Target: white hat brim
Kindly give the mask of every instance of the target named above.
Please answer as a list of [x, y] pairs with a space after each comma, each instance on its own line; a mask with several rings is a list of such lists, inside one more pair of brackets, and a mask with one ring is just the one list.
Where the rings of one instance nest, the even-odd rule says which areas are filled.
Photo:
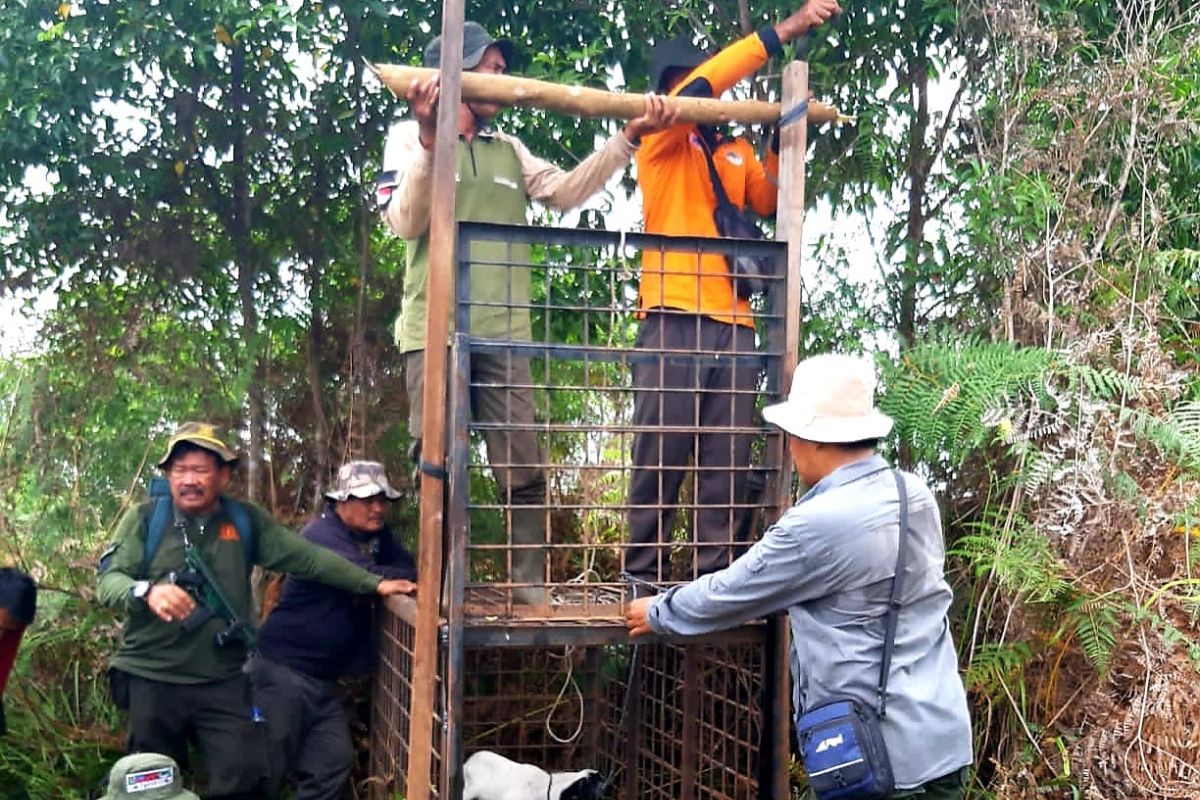
[[325, 498], [338, 502], [342, 502], [352, 497], [361, 499], [383, 494], [391, 501], [395, 501], [401, 497], [401, 493], [393, 489], [388, 485], [371, 484], [358, 487], [348, 491], [330, 491], [325, 493]]
[[790, 402], [786, 401], [765, 407], [762, 412], [763, 419], [798, 438], [819, 443], [847, 443], [884, 438], [891, 432], [894, 423], [891, 418], [874, 409], [868, 415], [846, 416], [819, 416], [805, 410]]

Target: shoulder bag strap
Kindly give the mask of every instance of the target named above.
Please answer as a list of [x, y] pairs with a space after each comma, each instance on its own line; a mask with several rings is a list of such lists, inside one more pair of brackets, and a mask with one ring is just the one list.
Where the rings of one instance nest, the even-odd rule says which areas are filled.
[[898, 616], [901, 606], [901, 597], [906, 559], [908, 532], [908, 501], [906, 484], [899, 470], [892, 469], [893, 475], [898, 490], [899, 504], [899, 526], [898, 549], [895, 571], [889, 604], [885, 617], [885, 637], [882, 662], [878, 687], [877, 710], [880, 718], [886, 716], [886, 691], [893, 651]]
[[732, 206], [718, 174], [715, 168], [712, 152], [707, 143], [701, 135], [701, 148], [704, 152], [711, 182], [715, 193], [718, 206]]

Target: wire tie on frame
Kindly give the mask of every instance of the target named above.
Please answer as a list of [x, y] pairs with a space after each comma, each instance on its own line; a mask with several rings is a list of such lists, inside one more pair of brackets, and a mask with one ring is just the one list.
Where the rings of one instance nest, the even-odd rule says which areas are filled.
[[445, 468], [423, 460], [418, 463], [418, 470], [423, 474], [442, 481], [447, 481], [449, 476], [448, 472]]
[[782, 128], [799, 120], [806, 116], [808, 108], [808, 101], [804, 100], [796, 106], [782, 114], [777, 127]]

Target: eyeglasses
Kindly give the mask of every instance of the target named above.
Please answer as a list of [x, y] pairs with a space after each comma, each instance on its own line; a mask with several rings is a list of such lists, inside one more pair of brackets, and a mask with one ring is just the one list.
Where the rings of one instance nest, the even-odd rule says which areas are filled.
[[194, 475], [198, 478], [206, 478], [214, 474], [216, 470], [211, 466], [207, 465], [197, 466], [188, 466], [176, 464], [169, 467], [167, 471], [170, 476], [177, 478], [182, 478], [190, 474]]

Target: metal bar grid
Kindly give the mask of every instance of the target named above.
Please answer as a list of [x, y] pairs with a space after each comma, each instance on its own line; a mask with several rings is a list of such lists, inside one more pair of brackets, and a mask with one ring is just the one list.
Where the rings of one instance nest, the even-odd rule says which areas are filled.
[[720, 800], [760, 797], [759, 763], [770, 751], [769, 739], [763, 739], [763, 713], [760, 701], [765, 638], [738, 644], [715, 643], [685, 645], [661, 643], [628, 648], [626, 667], [631, 659], [635, 667], [608, 685], [610, 705], [617, 715], [605, 721], [602, 739], [611, 744], [599, 754], [601, 768], [623, 798], [708, 798]]
[[[624, 578], [629, 513], [677, 509], [668, 540], [655, 544], [659, 583], [698, 575], [700, 552], [717, 546], [728, 561], [754, 536], [761, 512], [779, 494], [767, 487], [783, 445], [755, 419], [706, 420], [696, 417], [677, 425], [649, 425], [631, 417], [640, 397], [656, 396], [660, 414], [667, 403], [661, 390], [636, 384], [634, 371], [746, 372], [751, 379], [680, 386], [682, 393], [755, 408], [777, 395], [784, 352], [780, 284], [734, 315], [742, 343], [702, 342], [699, 318], [666, 310], [656, 314], [663, 329], [681, 319], [695, 326], [693, 340], [648, 346], [630, 282], [629, 256], [648, 249], [663, 253], [689, 247], [697, 258], [742, 247], [781, 259], [782, 245], [617, 234], [465, 224], [459, 227], [458, 329], [451, 340], [447, 448], [450, 475], [445, 531], [447, 542], [430, 787], [434, 797], [459, 797], [462, 761], [477, 749], [488, 748], [551, 769], [601, 768], [618, 797], [739, 798], [771, 794], [759, 784], [777, 744], [762, 705], [775, 689], [764, 685], [768, 627], [756, 624], [710, 637], [703, 642], [628, 644], [619, 613], [631, 587]], [[414, 669], [411, 608], [386, 625], [371, 761], [381, 796], [407, 765], [407, 707]], [[685, 474], [676, 499], [635, 502], [627, 497], [637, 470], [661, 483], [664, 462], [634, 464], [630, 448], [645, 433], [681, 436], [697, 454], [703, 437], [725, 437], [731, 456], [718, 463], [692, 462], [675, 468]], [[471, 302], [471, 269], [505, 269], [506, 300]], [[729, 529], [723, 540], [697, 541], [692, 533], [705, 513]], [[730, 482], [724, 497], [700, 498], [697, 487], [712, 474]], [[545, 476], [541, 495], [520, 497], [520, 470]], [[514, 601], [519, 589], [548, 586], [548, 606]], [[517, 579], [514, 567], [530, 551], [542, 560], [537, 576]], [[579, 736], [560, 743], [545, 727], [548, 716], [555, 731], [582, 722]], [[529, 302], [512, 301], [522, 273], [529, 284]], [[487, 394], [499, 395], [502, 415], [483, 413]], [[530, 396], [528, 414], [515, 418], [513, 396]], [[733, 482], [758, 484], [756, 498], [735, 492]], [[523, 434], [535, 443], [534, 457], [512, 445]], [[580, 301], [555, 295], [561, 286], [575, 287]], [[752, 443], [737, 459], [731, 455], [736, 441]], [[494, 247], [482, 255], [475, 247], [481, 236]], [[491, 373], [479, 369], [478, 358], [491, 357]], [[529, 511], [536, 519], [535, 536], [528, 536]], [[576, 687], [586, 701], [570, 703]], [[525, 535], [514, 534], [523, 513]]]
[[[410, 749], [409, 732], [413, 687], [415, 636], [415, 602], [406, 598], [391, 600], [381, 612], [378, 672], [374, 684], [369, 760], [370, 775], [368, 795], [372, 800], [390, 800], [403, 790], [408, 770]], [[438, 704], [431, 722], [433, 729], [433, 747], [430, 775], [431, 797], [447, 797], [442, 790], [443, 782], [441, 775], [446, 742], [444, 727], [445, 715]], [[441, 695], [442, 676], [446, 673], [444, 658], [440, 658], [442, 665], [435, 680], [435, 695]]]
[[[526, 618], [529, 610], [513, 598], [527, 586], [548, 586], [549, 611], [541, 608], [534, 616], [609, 617], [624, 598], [626, 569], [662, 584], [689, 579], [727, 563], [747, 547], [779, 493], [767, 488], [784, 450], [779, 435], [757, 419], [757, 408], [778, 395], [785, 344], [783, 245], [773, 242], [621, 234], [598, 231], [465, 223], [459, 226], [455, 347], [469, 352], [456, 377], [471, 411], [465, 447], [456, 425], [450, 464], [465, 470], [468, 528], [465, 591], [466, 618]], [[678, 272], [634, 263], [645, 252], [695, 258], [696, 308], [704, 306], [701, 286], [728, 282], [727, 272], [713, 276], [709, 256], [742, 253], [774, 260], [778, 267], [766, 294], [733, 306], [731, 318], [715, 323], [705, 315], [663, 307], [646, 314], [638, 307], [634, 274], [668, 276]], [[474, 291], [472, 280], [488, 280], [504, 288], [500, 294]], [[636, 570], [629, 560], [629, 529], [639, 529]], [[523, 482], [544, 481], [544, 489], [521, 496]], [[514, 566], [540, 558], [537, 576]], [[667, 328], [682, 341], [667, 341]], [[678, 410], [691, 402], [691, 417]]]
[[[465, 648], [463, 664], [463, 700], [458, 727], [464, 759], [479, 749], [492, 750], [520, 762], [536, 764], [550, 771], [592, 768], [600, 770], [610, 785], [609, 797], [634, 798], [741, 800], [759, 796], [757, 770], [762, 747], [761, 675], [767, 639], [761, 626], [755, 639], [732, 644], [712, 642], [698, 646], [671, 644]], [[407, 762], [407, 688], [411, 678], [411, 624], [395, 614], [387, 614], [377, 683], [371, 755], [371, 799], [386, 800], [401, 786]], [[443, 741], [439, 719], [435, 719], [435, 750], [430, 784], [432, 796], [449, 797], [441, 781]]]

